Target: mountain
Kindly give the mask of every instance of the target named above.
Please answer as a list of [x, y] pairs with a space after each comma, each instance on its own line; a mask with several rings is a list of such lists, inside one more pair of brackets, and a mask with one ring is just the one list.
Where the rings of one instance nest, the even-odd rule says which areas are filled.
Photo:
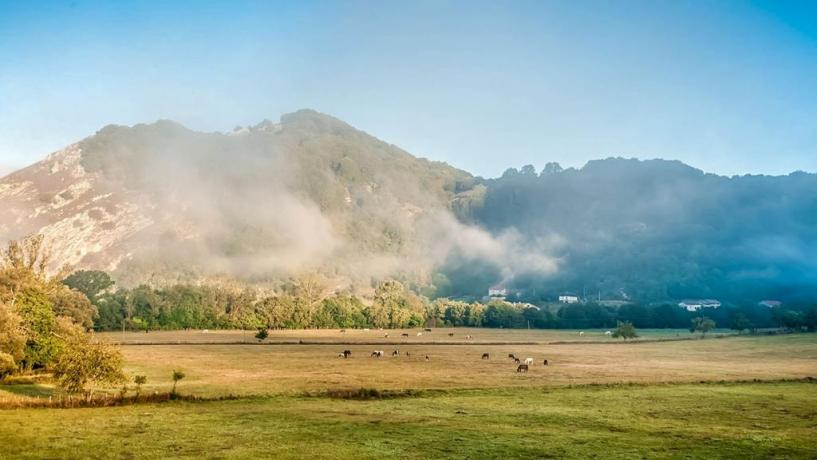
[[[460, 225], [449, 210], [458, 202], [480, 190], [472, 175], [442, 163], [420, 159], [329, 116], [306, 110], [283, 116], [278, 124], [268, 121], [225, 134], [195, 132], [168, 120], [130, 127], [111, 126], [0, 181], [0, 212], [5, 216], [0, 226], [0, 239], [10, 239], [37, 232], [45, 235], [57, 261], [78, 267], [111, 270], [125, 285], [145, 281], [194, 281], [218, 277], [238, 278], [255, 282], [273, 281], [318, 271], [342, 285], [357, 284], [368, 286], [373, 278], [397, 276], [417, 285], [427, 284], [432, 268], [458, 243], [452, 239]], [[491, 239], [484, 231], [470, 229], [479, 241]]]
[[132, 127], [109, 126], [31, 166], [0, 179], [0, 240], [15, 239], [32, 232], [45, 234], [57, 262], [112, 272], [121, 284], [184, 282], [231, 279], [273, 284], [304, 275], [321, 274], [335, 287], [367, 289], [377, 280], [394, 277], [431, 296], [482, 296], [490, 285], [503, 284], [531, 301], [551, 299], [564, 290], [611, 299], [634, 299], [647, 302], [686, 298], [715, 298], [730, 302], [755, 302], [762, 298], [797, 301], [817, 297], [817, 176], [800, 172], [778, 177], [760, 176], [723, 177], [706, 173], [676, 161], [609, 158], [566, 170], [551, 162], [539, 173], [531, 166], [508, 170], [500, 178], [482, 179], [443, 163], [418, 158], [325, 114], [304, 110], [227, 133], [199, 133], [167, 120]]
[[611, 299], [658, 300], [692, 298], [713, 298], [734, 302], [757, 302], [760, 298], [801, 301], [817, 299], [817, 175], [798, 172], [785, 176], [748, 176], [724, 177], [706, 173], [676, 161], [611, 158], [588, 162], [583, 168], [562, 170], [557, 164], [549, 164], [539, 175], [530, 167], [508, 170], [502, 177], [485, 181], [487, 191], [482, 205], [471, 218], [494, 234], [512, 229], [528, 237], [548, 237], [555, 242], [549, 254], [559, 259], [563, 269], [546, 279], [532, 278], [515, 280], [515, 287], [545, 293], [568, 291]]

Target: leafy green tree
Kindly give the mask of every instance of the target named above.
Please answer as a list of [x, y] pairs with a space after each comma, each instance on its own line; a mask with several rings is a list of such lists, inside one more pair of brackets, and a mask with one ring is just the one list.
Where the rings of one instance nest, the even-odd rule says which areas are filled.
[[57, 354], [59, 347], [59, 342], [54, 334], [56, 330], [57, 320], [47, 295], [43, 292], [34, 288], [28, 288], [16, 297], [16, 312], [22, 320], [21, 325], [26, 337], [26, 343], [24, 360], [25, 366], [29, 369], [37, 367], [44, 367], [50, 364]]
[[710, 331], [716, 327], [716, 323], [711, 319], [705, 316], [697, 317], [692, 319], [693, 331], [700, 332], [702, 337], [704, 337], [706, 333]]
[[486, 327], [503, 328], [524, 328], [527, 324], [526, 320], [523, 315], [522, 310], [507, 302], [498, 300], [492, 300], [486, 307], [484, 315], [484, 322]]
[[267, 329], [265, 328], [260, 328], [256, 334], [255, 333], [255, 338], [260, 342], [262, 342], [268, 338], [269, 334]]
[[55, 315], [71, 318], [76, 324], [80, 325], [86, 329], [91, 329], [94, 325], [94, 320], [98, 315], [97, 309], [82, 292], [76, 291], [64, 286], [61, 286], [52, 293], [51, 297], [53, 308]]
[[84, 393], [87, 400], [91, 400], [96, 387], [103, 385], [111, 385], [124, 382], [125, 378], [122, 369], [123, 359], [119, 350], [89, 334], [85, 333], [75, 325], [64, 322], [60, 326], [60, 335], [62, 339], [62, 346], [53, 367], [53, 375], [59, 386], [69, 392], [74, 393]]
[[17, 364], [13, 356], [7, 353], [0, 351], [0, 381], [17, 370]]
[[807, 309], [804, 314], [802, 320], [803, 325], [810, 331], [813, 332], [817, 329], [817, 305], [813, 305]]
[[742, 331], [752, 329], [752, 324], [749, 320], [746, 315], [740, 312], [734, 312], [731, 318], [731, 329], [736, 331], [740, 334]]
[[62, 282], [72, 289], [83, 293], [93, 304], [106, 291], [110, 289], [115, 284], [108, 273], [101, 271], [89, 271], [81, 270], [73, 273], [64, 279]]
[[625, 340], [638, 337], [638, 335], [634, 326], [631, 322], [627, 321], [618, 321], [616, 329], [612, 332], [612, 337], [617, 338], [622, 338]]
[[[26, 344], [26, 337], [21, 325], [22, 321], [18, 315], [3, 303], [0, 303], [0, 353], [3, 357], [3, 363], [0, 368], [4, 368], [6, 373], [10, 373], [14, 371], [25, 356]], [[5, 372], [0, 369], [0, 373]]]

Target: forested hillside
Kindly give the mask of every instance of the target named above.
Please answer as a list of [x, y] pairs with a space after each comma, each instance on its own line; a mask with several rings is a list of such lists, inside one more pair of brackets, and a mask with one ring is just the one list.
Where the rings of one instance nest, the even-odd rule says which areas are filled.
[[[559, 258], [559, 270], [549, 277], [521, 277], [512, 281], [513, 287], [524, 289], [528, 295], [554, 296], [561, 291], [571, 291], [591, 297], [647, 301], [690, 298], [714, 298], [735, 302], [755, 302], [760, 299], [814, 300], [817, 293], [817, 175], [798, 172], [782, 177], [761, 176], [724, 177], [705, 173], [679, 162], [662, 160], [642, 161], [611, 158], [587, 163], [583, 168], [562, 170], [557, 164], [549, 163], [539, 175], [531, 166], [506, 171], [500, 178], [483, 181], [487, 191], [483, 203], [467, 216], [495, 234], [512, 229], [531, 239], [544, 238], [551, 240], [552, 256]], [[456, 285], [453, 290], [468, 289]]]
[[548, 162], [540, 173], [532, 166], [507, 170], [500, 178], [484, 179], [442, 163], [416, 157], [328, 115], [305, 110], [228, 133], [199, 133], [167, 120], [133, 127], [109, 126], [34, 165], [0, 179], [0, 240], [15, 240], [29, 234], [42, 234], [53, 253], [54, 271], [64, 264], [111, 273], [120, 286], [188, 284], [229, 284], [262, 286], [278, 293], [307, 275], [325, 279], [326, 295], [345, 290], [370, 297], [379, 283], [392, 279], [429, 298], [456, 297], [481, 301], [492, 284], [508, 288], [520, 300], [543, 303], [568, 290], [588, 298], [656, 303], [688, 298], [712, 298], [738, 305], [769, 299], [803, 303], [817, 298], [817, 175], [802, 173], [779, 176], [722, 177], [673, 161], [612, 159], [593, 161], [576, 170]]

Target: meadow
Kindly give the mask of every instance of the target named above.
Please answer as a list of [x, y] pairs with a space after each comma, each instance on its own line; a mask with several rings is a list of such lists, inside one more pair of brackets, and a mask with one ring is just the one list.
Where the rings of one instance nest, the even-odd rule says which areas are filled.
[[[753, 457], [814, 458], [817, 452], [817, 334], [745, 336], [713, 335], [701, 340], [685, 331], [641, 331], [641, 340], [626, 342], [610, 338], [601, 331], [572, 331], [435, 329], [430, 333], [391, 331], [275, 331], [261, 344], [247, 331], [190, 331], [106, 334], [109, 340], [121, 342], [128, 375], [147, 375], [146, 393], [169, 391], [173, 369], [183, 370], [187, 376], [178, 384], [181, 394], [212, 398], [235, 394], [236, 400], [177, 401], [94, 408], [0, 410], [0, 445], [8, 458], [235, 458], [258, 457], [291, 458], [430, 458], [657, 457], [678, 458]], [[0, 398], [46, 398], [56, 393], [48, 383], [0, 384]], [[528, 373], [518, 373], [509, 353], [536, 360]], [[379, 397], [361, 400], [354, 397], [361, 388], [377, 390]], [[372, 350], [385, 350], [384, 358], [370, 358]], [[344, 348], [353, 351], [348, 360], [337, 356]], [[400, 357], [389, 356], [399, 348]]]
[[321, 459], [460, 458], [813, 458], [817, 453], [814, 434], [817, 429], [817, 384], [794, 383], [700, 384], [524, 389], [457, 390], [426, 392], [404, 398], [363, 401], [302, 396], [277, 396], [229, 401], [190, 403], [183, 402], [90, 409], [37, 409], [6, 411], [0, 419], [0, 443], [7, 458], [317, 458]]

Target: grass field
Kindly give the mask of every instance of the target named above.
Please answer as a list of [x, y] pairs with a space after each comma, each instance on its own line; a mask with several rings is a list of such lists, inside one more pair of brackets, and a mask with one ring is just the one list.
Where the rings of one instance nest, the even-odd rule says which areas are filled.
[[[534, 331], [435, 329], [432, 333], [404, 338], [396, 331], [347, 331], [275, 331], [266, 344], [257, 344], [248, 331], [110, 333], [109, 340], [122, 340], [127, 373], [147, 375], [146, 392], [169, 390], [172, 369], [182, 369], [188, 376], [178, 385], [181, 393], [206, 397], [240, 395], [239, 399], [226, 401], [174, 402], [101, 408], [0, 410], [0, 458], [241, 458], [265, 456], [279, 458], [434, 458], [649, 457], [785, 457], [816, 458], [817, 442], [817, 384], [802, 379], [817, 376], [817, 334], [708, 338], [704, 340], [680, 340], [691, 336], [686, 331], [642, 331], [643, 341], [625, 343], [606, 337], [602, 331]], [[330, 398], [326, 390], [359, 389], [412, 390], [408, 396], [366, 401]], [[46, 398], [56, 393], [48, 384], [0, 385], [0, 398]], [[518, 374], [507, 353], [536, 359], [528, 374]], [[353, 351], [350, 359], [336, 357], [343, 348]], [[376, 348], [388, 353], [379, 359], [368, 356]], [[396, 348], [402, 352], [398, 358], [387, 356]], [[487, 351], [492, 359], [480, 359]]]
[[[695, 382], [703, 380], [733, 380], [817, 377], [817, 335], [798, 335], [750, 337], [628, 344], [611, 341], [605, 344], [585, 343], [550, 345], [335, 345], [148, 345], [123, 347], [130, 373], [148, 375], [148, 390], [167, 390], [173, 368], [183, 369], [188, 377], [180, 384], [184, 391], [197, 395], [293, 393], [337, 388], [420, 389], [558, 386], [573, 384], [642, 382]], [[516, 374], [516, 365], [506, 357], [510, 352], [523, 358], [532, 357], [536, 361], [527, 374]], [[378, 359], [369, 357], [374, 348], [387, 351], [387, 357]], [[336, 356], [343, 349], [352, 350], [352, 357], [347, 360]], [[388, 356], [395, 349], [401, 350], [401, 358]], [[484, 352], [490, 353], [491, 360], [480, 359]], [[541, 364], [544, 359], [550, 360], [547, 368]]]
[[[523, 342], [544, 344], [558, 342], [616, 342], [617, 340], [605, 335], [606, 330], [592, 329], [581, 330], [492, 329], [474, 328], [435, 328], [430, 332], [419, 329], [389, 330], [377, 330], [349, 329], [344, 332], [334, 329], [290, 330], [269, 330], [269, 338], [263, 342], [268, 344], [305, 342], [312, 343], [400, 343], [415, 344], [420, 343], [473, 344]], [[99, 333], [112, 342], [128, 344], [223, 343], [259, 343], [254, 337], [256, 331], [224, 330], [190, 330], [186, 331], [118, 332]], [[698, 335], [690, 334], [688, 330], [674, 329], [644, 329], [638, 331], [639, 337], [633, 341], [693, 339]], [[732, 335], [735, 331], [725, 330], [714, 330], [708, 336]]]
[[7, 411], [0, 419], [0, 444], [9, 458], [351, 458], [544, 458], [549, 457], [602, 458], [814, 458], [817, 454], [817, 414], [817, 383], [762, 383], [758, 384], [702, 384], [532, 389], [457, 390], [426, 393], [415, 397], [370, 401], [340, 400], [323, 397], [280, 396], [219, 402], [154, 404], [111, 408]]

